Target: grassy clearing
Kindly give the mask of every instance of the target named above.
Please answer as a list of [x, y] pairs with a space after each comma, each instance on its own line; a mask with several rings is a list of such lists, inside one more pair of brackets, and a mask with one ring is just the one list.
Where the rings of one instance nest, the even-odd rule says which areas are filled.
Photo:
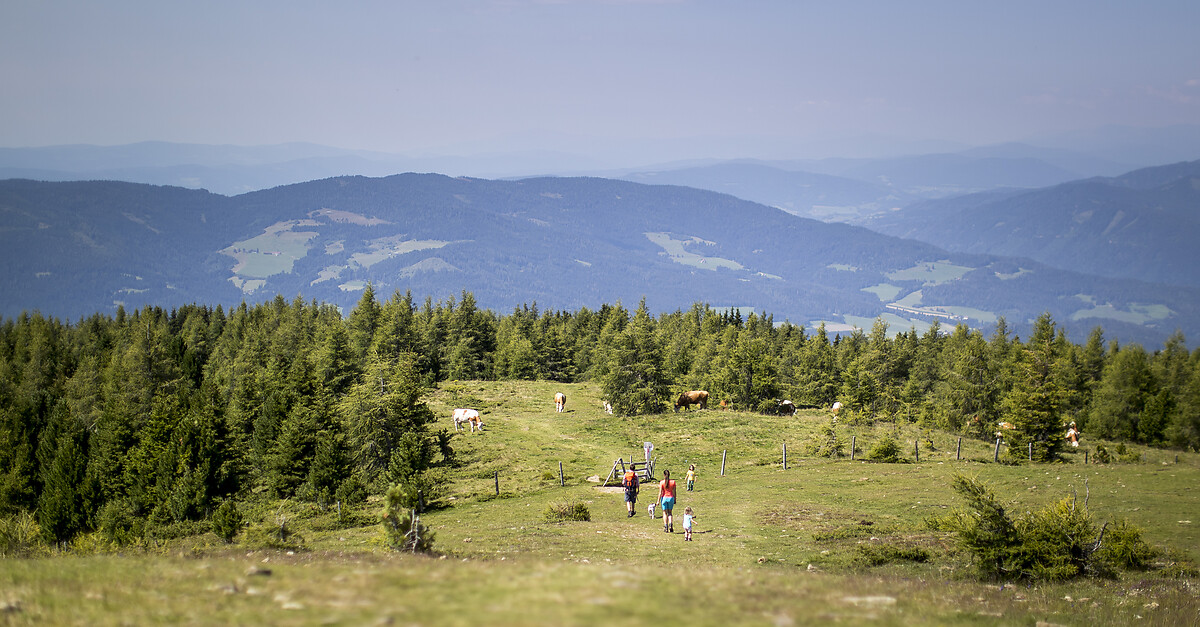
[[926, 285], [937, 285], [958, 279], [975, 268], [964, 266], [959, 266], [944, 260], [935, 262], [922, 262], [912, 267], [891, 272], [886, 275], [891, 281], [919, 281]]
[[[450, 410], [460, 405], [480, 408], [486, 431], [454, 436], [461, 461], [449, 497], [422, 518], [434, 531], [441, 558], [393, 554], [383, 548], [379, 525], [367, 524], [382, 506], [376, 499], [357, 513], [364, 525], [339, 529], [333, 514], [305, 504], [289, 504], [293, 527], [304, 539], [296, 551], [266, 550], [239, 535], [240, 544], [226, 546], [209, 533], [126, 555], [65, 556], [0, 562], [0, 604], [9, 623], [102, 624], [128, 623], [411, 624], [602, 624], [781, 625], [837, 622], [883, 624], [1195, 624], [1200, 618], [1196, 581], [1140, 572], [1123, 578], [1045, 586], [1000, 586], [973, 582], [967, 557], [955, 551], [952, 537], [925, 529], [923, 518], [961, 505], [948, 487], [958, 471], [984, 479], [1015, 514], [1077, 494], [1099, 523], [1120, 516], [1144, 528], [1147, 541], [1200, 557], [1199, 456], [1146, 449], [1144, 463], [1083, 465], [1083, 448], [1065, 465], [1009, 465], [993, 463], [991, 443], [962, 440], [962, 460], [956, 460], [958, 437], [893, 426], [837, 426], [838, 437], [864, 451], [885, 434], [895, 433], [909, 463], [881, 464], [803, 456], [804, 445], [830, 417], [814, 411], [790, 418], [708, 410], [634, 418], [604, 415], [596, 386], [517, 382], [449, 382], [429, 400], [450, 429]], [[642, 441], [654, 442], [658, 468], [681, 478], [688, 464], [697, 464], [696, 491], [681, 492], [677, 512], [690, 505], [697, 515], [695, 541], [684, 543], [681, 521], [670, 535], [644, 509], [657, 492], [646, 486], [634, 518], [627, 518], [619, 489], [598, 487], [617, 457], [641, 456]], [[587, 505], [591, 521], [553, 521], [545, 512], [566, 503]], [[249, 514], [251, 527], [268, 525], [277, 508]], [[554, 413], [554, 391], [568, 394], [567, 412]], [[920, 440], [920, 462], [914, 460], [913, 441]], [[558, 484], [561, 461], [566, 486]], [[785, 442], [789, 468], [782, 466]]]
[[646, 237], [658, 246], [662, 247], [672, 261], [697, 268], [716, 271], [719, 267], [734, 270], [744, 270], [743, 266], [735, 261], [718, 257], [706, 256], [691, 252], [686, 249], [687, 244], [697, 244], [701, 243], [712, 244], [694, 237], [689, 239], [676, 240], [666, 233], [645, 233]]

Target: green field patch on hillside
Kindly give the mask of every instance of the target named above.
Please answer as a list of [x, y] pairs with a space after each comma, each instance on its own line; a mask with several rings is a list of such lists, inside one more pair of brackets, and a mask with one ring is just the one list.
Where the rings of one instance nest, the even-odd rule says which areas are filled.
[[[244, 280], [255, 279], [265, 279], [273, 275], [291, 272], [295, 262], [307, 254], [310, 241], [319, 234], [314, 231], [294, 231], [298, 227], [310, 227], [320, 225], [312, 220], [293, 220], [276, 223], [266, 228], [262, 234], [252, 238], [236, 242], [219, 252], [234, 258], [236, 262], [231, 271], [237, 277]], [[244, 285], [239, 285], [244, 293], [249, 293]]]
[[253, 293], [265, 285], [266, 281], [263, 279], [243, 279], [237, 276], [233, 276], [228, 280], [232, 283], [245, 294], [251, 294]]
[[308, 214], [309, 218], [318, 217], [324, 217], [331, 222], [352, 224], [360, 226], [375, 226], [385, 224], [391, 224], [388, 221], [376, 218], [369, 218], [357, 213], [341, 210], [324, 208], [319, 210], [313, 211]]
[[922, 301], [923, 295], [921, 290], [915, 290], [893, 304], [903, 307], [918, 307]]
[[938, 309], [952, 315], [958, 316], [968, 323], [978, 322], [989, 323], [995, 322], [998, 318], [993, 312], [962, 306], [948, 306], [944, 305], [938, 307]]
[[921, 262], [909, 268], [887, 273], [887, 277], [894, 281], [919, 281], [926, 285], [937, 285], [958, 279], [975, 268], [953, 264], [946, 260], [932, 262]]
[[886, 283], [881, 283], [870, 287], [862, 288], [862, 290], [876, 295], [880, 301], [885, 302], [891, 301], [895, 299], [904, 288]]
[[1165, 320], [1175, 313], [1168, 306], [1160, 304], [1145, 304], [1131, 303], [1127, 309], [1121, 309], [1110, 304], [1096, 305], [1089, 309], [1082, 309], [1074, 313], [1069, 317], [1073, 321], [1092, 318], [1109, 319], [1136, 324], [1145, 324], [1149, 322]]
[[994, 273], [996, 277], [1002, 280], [1010, 280], [1015, 279], [1026, 274], [1030, 274], [1034, 271], [1024, 268], [1019, 268], [1017, 272], [1013, 273], [1006, 273], [996, 272]]
[[423, 272], [460, 271], [460, 269], [440, 258], [436, 257], [430, 257], [400, 270], [397, 275], [400, 278], [409, 278]]
[[351, 266], [345, 265], [332, 265], [324, 268], [318, 272], [318, 277], [309, 283], [311, 286], [321, 282], [338, 278], [344, 270], [348, 269]]
[[367, 268], [387, 259], [413, 252], [424, 250], [438, 249], [455, 242], [436, 240], [404, 240], [402, 235], [380, 238], [367, 241], [368, 252], [353, 253], [350, 257], [350, 263], [363, 268]]
[[723, 258], [705, 256], [687, 250], [687, 246], [698, 245], [714, 246], [716, 243], [695, 237], [690, 237], [682, 239], [675, 239], [668, 233], [645, 233], [646, 237], [655, 244], [663, 248], [666, 255], [674, 262], [702, 269], [715, 271], [719, 268], [725, 268], [735, 270], [741, 270], [745, 267], [735, 261]]

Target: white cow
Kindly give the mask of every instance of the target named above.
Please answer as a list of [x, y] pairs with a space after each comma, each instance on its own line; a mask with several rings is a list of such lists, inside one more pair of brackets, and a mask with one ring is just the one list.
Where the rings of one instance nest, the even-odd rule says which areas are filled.
[[475, 409], [459, 408], [454, 410], [453, 415], [453, 419], [456, 431], [461, 431], [461, 424], [468, 423], [472, 433], [477, 427], [481, 433], [483, 425], [479, 412]]
[[563, 393], [560, 392], [555, 394], [555, 400], [556, 412], [561, 413], [565, 411], [566, 397], [567, 396]]

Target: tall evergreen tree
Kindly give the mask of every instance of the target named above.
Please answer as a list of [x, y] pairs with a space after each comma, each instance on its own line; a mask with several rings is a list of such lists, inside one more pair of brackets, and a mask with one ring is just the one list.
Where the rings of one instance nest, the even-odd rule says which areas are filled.
[[636, 415], [662, 412], [666, 408], [669, 385], [663, 366], [662, 350], [656, 338], [653, 318], [648, 314], [644, 298], [626, 328], [614, 334], [607, 349], [608, 361], [602, 383], [605, 398], [610, 399], [615, 413], [622, 415]]
[[1033, 461], [1057, 461], [1062, 448], [1063, 394], [1062, 386], [1055, 374], [1054, 366], [1058, 356], [1054, 322], [1047, 312], [1036, 320], [1030, 341], [1021, 347], [1012, 388], [1002, 402], [1003, 416], [1015, 427], [1009, 437], [1007, 456], [1020, 460], [1028, 455], [1027, 445], [1033, 443]]

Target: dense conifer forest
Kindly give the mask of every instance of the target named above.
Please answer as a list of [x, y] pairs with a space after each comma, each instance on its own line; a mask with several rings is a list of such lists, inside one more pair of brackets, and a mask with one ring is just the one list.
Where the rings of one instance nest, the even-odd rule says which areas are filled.
[[33, 516], [46, 542], [65, 542], [83, 532], [98, 531], [115, 543], [190, 533], [247, 498], [294, 498], [326, 506], [356, 502], [399, 485], [408, 500], [437, 497], [446, 470], [455, 464], [452, 437], [425, 403], [426, 394], [442, 380], [513, 379], [598, 382], [619, 416], [667, 412], [678, 392], [700, 388], [744, 411], [775, 412], [784, 398], [803, 408], [843, 403], [842, 421], [903, 421], [980, 439], [993, 439], [998, 422], [1010, 422], [1009, 449], [1023, 455], [1031, 442], [1036, 460], [1055, 461], [1063, 451], [1065, 425], [1074, 420], [1085, 436], [1189, 449], [1200, 447], [1200, 349], [1190, 353], [1180, 333], [1158, 350], [1106, 342], [1099, 327], [1080, 345], [1070, 342], [1048, 313], [1037, 320], [1028, 339], [1011, 335], [1002, 319], [990, 337], [964, 326], [892, 333], [881, 320], [870, 330], [839, 336], [774, 320], [771, 314], [714, 309], [702, 304], [654, 318], [642, 303], [632, 312], [619, 304], [575, 311], [540, 311], [534, 303], [505, 314], [479, 309], [469, 291], [440, 303], [398, 292], [381, 302], [369, 285], [347, 318], [333, 305], [285, 299], [227, 310], [198, 305], [91, 316], [72, 323], [28, 313], [0, 324], [0, 517]]

